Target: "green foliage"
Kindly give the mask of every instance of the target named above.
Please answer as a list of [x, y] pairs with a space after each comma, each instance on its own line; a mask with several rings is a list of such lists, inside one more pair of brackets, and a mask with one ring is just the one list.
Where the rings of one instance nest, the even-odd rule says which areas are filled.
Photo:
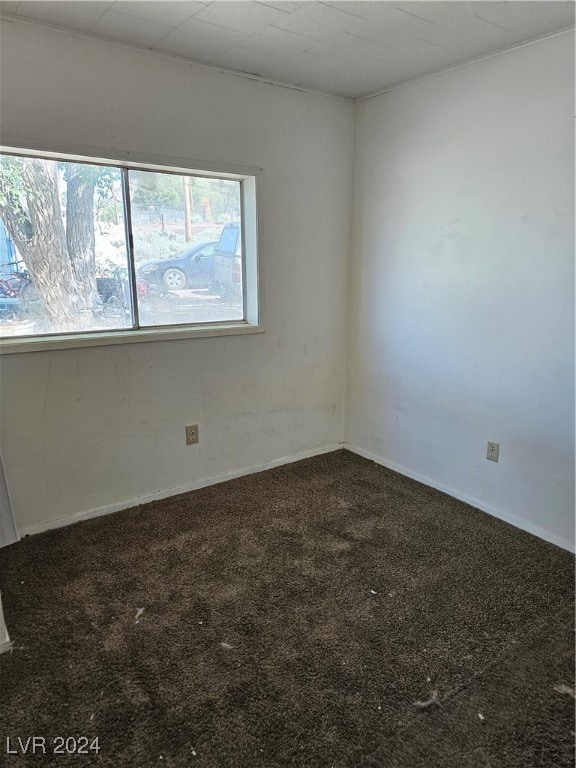
[[184, 193], [182, 177], [169, 174], [155, 173], [140, 171], [130, 171], [131, 195], [131, 205], [142, 213], [148, 211], [152, 208], [159, 213], [167, 209], [178, 209], [184, 207]]
[[[153, 210], [160, 221], [163, 212], [178, 210], [184, 214], [185, 206], [185, 177], [180, 175], [139, 171], [130, 171], [131, 206], [141, 214]], [[208, 200], [212, 220], [222, 222], [238, 216], [240, 208], [239, 186], [238, 182], [222, 179], [217, 179], [189, 176], [189, 180], [192, 203], [191, 219], [196, 222], [204, 220], [205, 210], [204, 203]]]
[[20, 230], [27, 239], [32, 237], [32, 226], [28, 213], [28, 200], [37, 197], [37, 192], [26, 183], [23, 171], [26, 158], [6, 155], [0, 155], [0, 214], [9, 232], [11, 223]]
[[239, 186], [238, 182], [224, 179], [214, 179], [198, 177], [190, 177], [191, 192], [194, 203], [194, 210], [193, 221], [203, 220], [202, 209], [205, 199], [209, 201], [213, 220], [217, 222], [227, 221], [234, 216], [239, 214], [240, 207]]
[[66, 184], [73, 179], [81, 182], [87, 186], [93, 185], [97, 194], [103, 197], [108, 197], [113, 186], [119, 184], [121, 179], [119, 169], [112, 167], [91, 165], [82, 163], [58, 162], [58, 167]]
[[169, 258], [180, 252], [187, 246], [183, 236], [179, 236], [172, 234], [155, 232], [146, 234], [134, 232], [134, 249], [135, 261], [139, 263], [144, 261]]
[[22, 158], [4, 155], [0, 157], [0, 207], [9, 207], [16, 211], [25, 212], [27, 197], [32, 197], [35, 193], [26, 182], [23, 171], [26, 158]]
[[22, 174], [22, 162], [20, 158], [3, 155], [0, 159], [0, 206], [20, 207], [25, 198], [26, 186]]
[[97, 206], [97, 217], [99, 222], [106, 224], [115, 224], [118, 220], [118, 211], [113, 199], [108, 199], [98, 203]]

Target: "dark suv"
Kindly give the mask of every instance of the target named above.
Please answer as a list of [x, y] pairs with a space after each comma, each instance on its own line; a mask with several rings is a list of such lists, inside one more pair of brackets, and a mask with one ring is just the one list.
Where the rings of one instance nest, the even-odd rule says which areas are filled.
[[242, 300], [242, 244], [240, 223], [232, 223], [224, 226], [217, 246], [214, 252], [214, 276], [213, 289], [222, 298], [238, 301]]

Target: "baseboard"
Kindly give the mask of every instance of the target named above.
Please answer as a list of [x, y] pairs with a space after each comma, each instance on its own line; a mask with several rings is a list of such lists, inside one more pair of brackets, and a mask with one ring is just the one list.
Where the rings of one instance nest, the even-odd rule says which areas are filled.
[[343, 444], [339, 443], [332, 444], [300, 452], [291, 456], [282, 457], [272, 461], [235, 470], [180, 486], [126, 500], [121, 502], [84, 511], [60, 518], [35, 524], [19, 529], [20, 537], [37, 534], [49, 530], [62, 527], [86, 520], [113, 513], [149, 502], [166, 498], [188, 492], [236, 478], [291, 463], [318, 455], [335, 451], [343, 448]]
[[[33, 535], [44, 531], [62, 527], [86, 520], [116, 512], [152, 501], [159, 500], [279, 466], [344, 448], [374, 462], [433, 488], [437, 489], [482, 511], [570, 552], [575, 552], [574, 542], [559, 536], [536, 525], [459, 492], [434, 480], [395, 463], [351, 443], [343, 442], [303, 451], [291, 456], [278, 458], [272, 461], [236, 470], [151, 494], [145, 495], [113, 504], [80, 512], [73, 515], [39, 523], [19, 529], [20, 536]], [[0, 644], [0, 654], [4, 647]]]
[[373, 453], [348, 442], [344, 442], [342, 447], [378, 464], [447, 494], [509, 524], [570, 552], [574, 553], [575, 549], [574, 542], [559, 536], [541, 527], [491, 506], [477, 499], [470, 497], [407, 468], [385, 459]]

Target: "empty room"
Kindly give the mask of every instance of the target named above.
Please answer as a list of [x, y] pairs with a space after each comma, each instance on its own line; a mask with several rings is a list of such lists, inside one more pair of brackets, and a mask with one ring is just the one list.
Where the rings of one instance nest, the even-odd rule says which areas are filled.
[[574, 478], [575, 3], [514, 0], [177, 1], [0, 1], [0, 767], [257, 768], [567, 768], [574, 765]]

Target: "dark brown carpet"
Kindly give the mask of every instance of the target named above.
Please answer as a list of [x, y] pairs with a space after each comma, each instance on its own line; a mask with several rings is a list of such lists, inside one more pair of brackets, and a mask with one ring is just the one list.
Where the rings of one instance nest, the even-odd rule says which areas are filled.
[[[340, 451], [33, 537], [0, 551], [0, 584], [14, 650], [0, 658], [0, 764], [4, 766], [263, 767], [290, 766], [329, 768], [558, 768], [573, 766], [573, 556], [453, 499], [345, 451]], [[97, 756], [6, 756], [5, 737], [44, 735], [50, 752], [53, 736], [99, 737], [101, 753]], [[413, 702], [427, 700], [435, 689], [441, 705], [419, 710]]]

